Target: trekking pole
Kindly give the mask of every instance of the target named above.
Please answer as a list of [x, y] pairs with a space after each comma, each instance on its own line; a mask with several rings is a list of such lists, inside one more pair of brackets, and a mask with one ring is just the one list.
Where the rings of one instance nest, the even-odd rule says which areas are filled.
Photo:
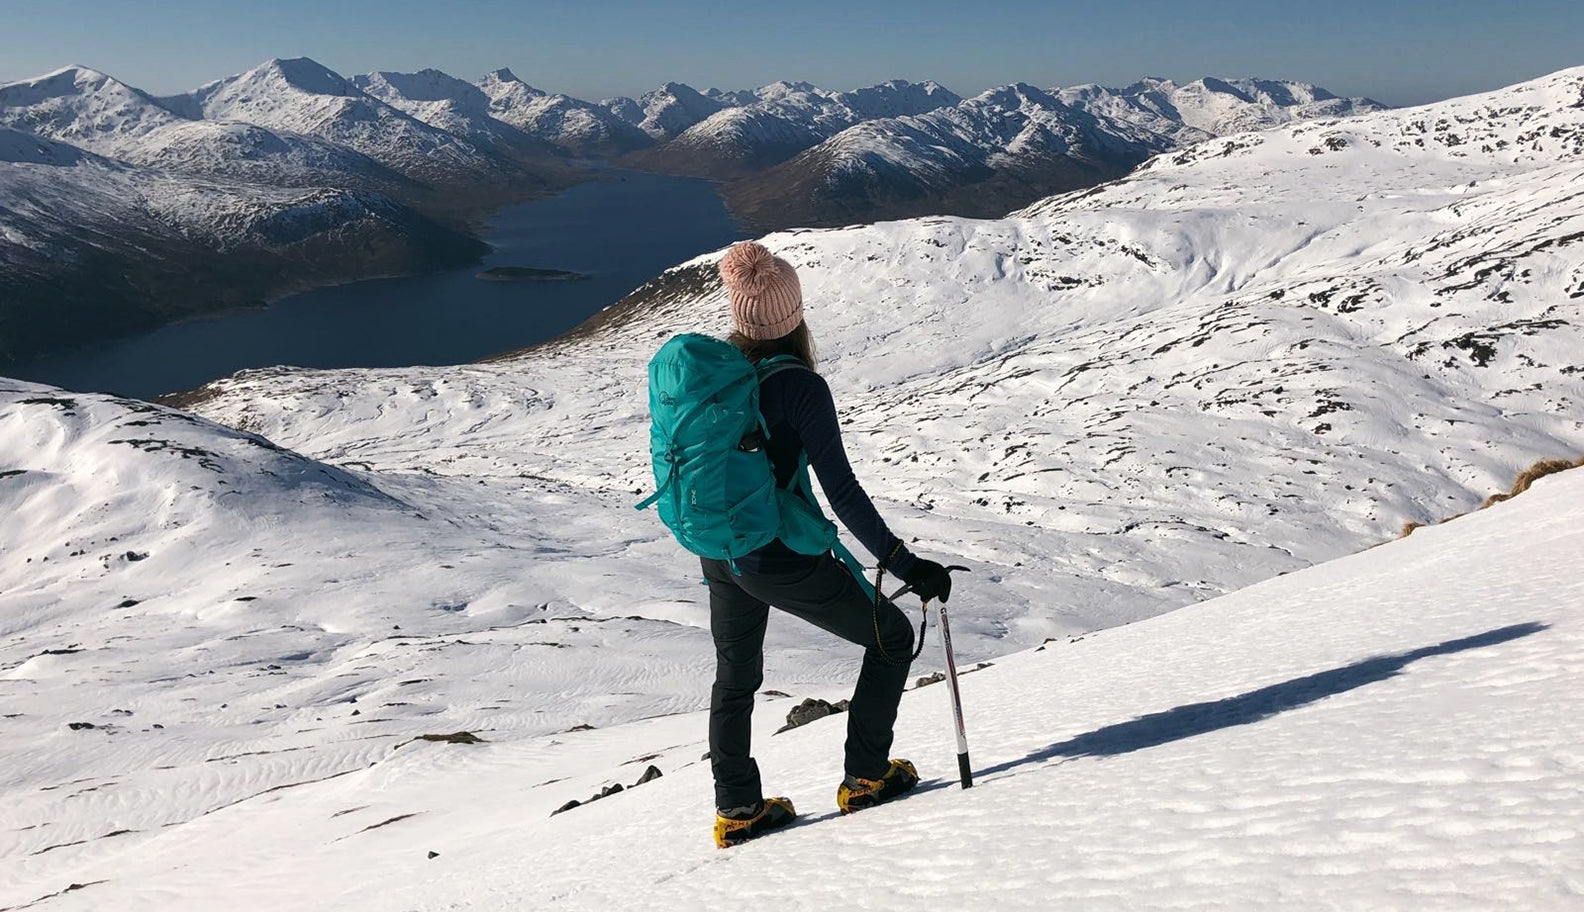
[[[950, 634], [946, 605], [942, 602], [937, 605], [938, 623], [945, 656], [950, 699], [953, 714], [961, 788], [966, 789], [971, 788], [973, 783], [957, 672]], [[969, 572], [969, 568], [961, 566], [950, 566], [945, 568], [948, 572], [959, 571]], [[912, 587], [908, 585], [893, 595], [893, 599], [909, 591]]]

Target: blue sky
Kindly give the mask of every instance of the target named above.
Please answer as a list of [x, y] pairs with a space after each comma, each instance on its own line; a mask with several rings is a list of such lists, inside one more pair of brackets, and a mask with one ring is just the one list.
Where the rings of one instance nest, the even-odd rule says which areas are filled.
[[934, 79], [965, 96], [1015, 80], [1047, 87], [1089, 82], [1120, 85], [1147, 74], [1186, 80], [1203, 75], [1284, 77], [1314, 82], [1344, 94], [1366, 94], [1391, 104], [1410, 104], [1493, 88], [1584, 62], [1584, 0], [1308, 2], [1234, 0], [986, 2], [943, 0], [749, 3], [700, 0], [648, 3], [624, 0], [513, 2], [506, 0], [275, 0], [267, 3], [184, 0], [98, 0], [80, 5], [37, 0], [0, 0], [0, 81], [30, 77], [73, 62], [93, 66], [157, 94], [180, 92], [275, 57], [309, 56], [344, 74], [434, 66], [470, 80], [501, 65], [541, 88], [592, 98], [640, 93], [667, 80], [725, 88], [753, 87], [778, 79], [805, 80], [841, 90], [893, 78]]

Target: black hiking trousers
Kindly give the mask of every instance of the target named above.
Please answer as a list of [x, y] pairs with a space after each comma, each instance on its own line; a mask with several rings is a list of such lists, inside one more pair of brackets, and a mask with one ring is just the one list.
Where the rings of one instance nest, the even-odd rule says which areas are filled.
[[763, 798], [758, 766], [751, 755], [751, 718], [755, 695], [763, 683], [763, 646], [770, 605], [798, 617], [849, 642], [867, 647], [858, 681], [850, 703], [845, 751], [845, 773], [864, 778], [877, 779], [888, 770], [894, 723], [911, 662], [915, 631], [903, 613], [887, 600], [882, 600], [877, 620], [884, 654], [877, 648], [875, 606], [846, 565], [828, 553], [817, 557], [801, 555], [783, 570], [734, 573], [726, 561], [700, 559], [710, 590], [711, 629], [717, 653], [717, 672], [712, 694], [709, 730], [710, 756], [718, 809], [750, 806]]

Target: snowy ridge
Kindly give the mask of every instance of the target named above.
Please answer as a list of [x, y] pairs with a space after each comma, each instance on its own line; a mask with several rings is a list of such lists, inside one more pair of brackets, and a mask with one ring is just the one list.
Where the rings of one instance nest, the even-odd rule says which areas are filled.
[[0, 127], [0, 163], [64, 166], [74, 165], [87, 159], [98, 160], [102, 165], [112, 166], [110, 162], [86, 152], [78, 147], [8, 127]]
[[1262, 129], [1293, 121], [1348, 116], [1383, 109], [1387, 106], [1368, 98], [1341, 98], [1322, 88], [1301, 82], [1252, 78], [1224, 79], [1206, 77], [1181, 85], [1170, 80], [1147, 78], [1123, 89], [1086, 85], [1057, 90], [1055, 94], [1066, 102], [1122, 122], [1136, 120], [1153, 132], [1172, 134], [1181, 143], [1219, 135]]
[[[0, 531], [0, 691], [7, 706], [0, 825], [0, 908], [33, 899], [26, 892], [106, 850], [113, 851], [275, 787], [365, 766], [430, 724], [496, 729], [492, 717], [507, 709], [522, 736], [548, 735], [580, 721], [601, 725], [695, 708], [697, 629], [660, 620], [625, 620], [619, 593], [640, 591], [648, 573], [619, 542], [582, 549], [610, 532], [584, 493], [545, 489], [504, 512], [489, 507], [475, 486], [412, 479], [423, 493], [409, 501], [406, 481], [315, 463], [259, 437], [146, 403], [7, 381], [0, 387], [0, 503], [11, 520]], [[584, 656], [614, 642], [613, 664], [585, 668]], [[577, 504], [562, 523], [533, 532], [559, 504]], [[453, 690], [470, 676], [488, 683], [465, 701]], [[102, 841], [111, 818], [130, 834]], [[542, 694], [560, 693], [552, 712], [542, 711]]]

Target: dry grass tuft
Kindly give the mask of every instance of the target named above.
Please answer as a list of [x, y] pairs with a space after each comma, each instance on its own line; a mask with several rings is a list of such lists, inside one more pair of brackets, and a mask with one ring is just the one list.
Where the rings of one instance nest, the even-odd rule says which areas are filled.
[[1499, 492], [1488, 497], [1482, 504], [1480, 508], [1481, 510], [1510, 499], [1513, 495], [1503, 492]]
[[1410, 521], [1404, 523], [1401, 529], [1399, 538], [1407, 538], [1415, 529], [1420, 528], [1423, 524], [1416, 522]]
[[1510, 492], [1510, 496], [1516, 496], [1524, 492], [1537, 480], [1543, 477], [1577, 467], [1579, 462], [1560, 459], [1549, 459], [1536, 462], [1521, 473], [1516, 479]]

